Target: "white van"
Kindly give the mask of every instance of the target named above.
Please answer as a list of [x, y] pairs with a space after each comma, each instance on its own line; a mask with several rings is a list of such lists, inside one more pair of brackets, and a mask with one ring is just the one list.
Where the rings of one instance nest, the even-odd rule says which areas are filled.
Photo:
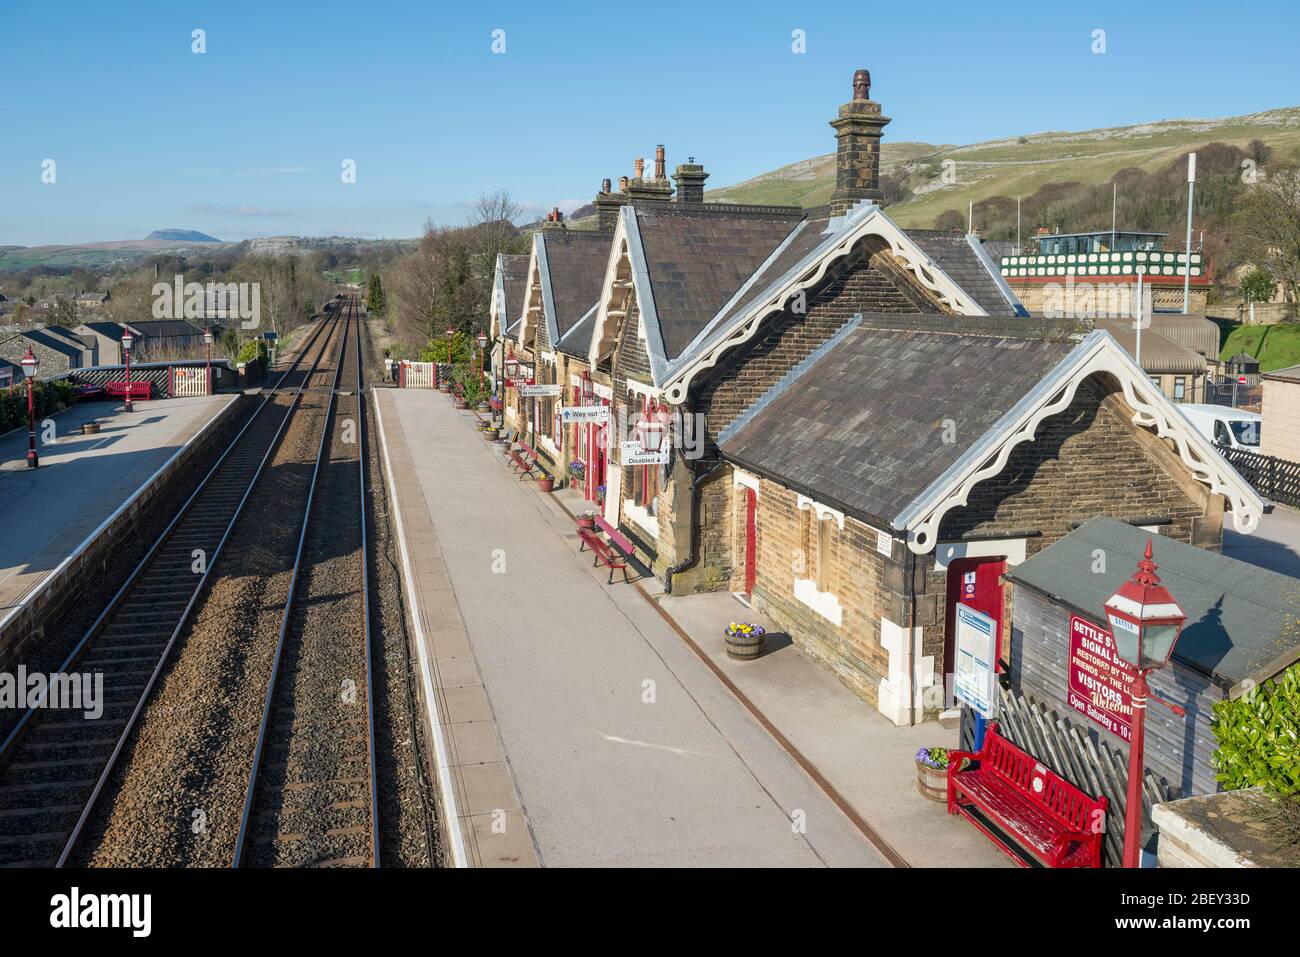
[[1259, 414], [1221, 405], [1205, 404], [1182, 404], [1176, 406], [1202, 435], [1213, 443], [1233, 448], [1242, 448], [1252, 451], [1259, 451], [1262, 418]]

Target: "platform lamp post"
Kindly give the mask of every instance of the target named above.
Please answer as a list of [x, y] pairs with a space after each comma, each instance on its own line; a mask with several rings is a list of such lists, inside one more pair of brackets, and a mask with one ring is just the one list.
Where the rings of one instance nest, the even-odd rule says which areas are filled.
[[452, 355], [453, 341], [455, 334], [455, 328], [449, 327], [445, 333], [448, 349], [448, 366], [452, 365], [453, 360]]
[[133, 338], [129, 330], [124, 330], [121, 341], [124, 357], [126, 388], [125, 392], [124, 409], [125, 413], [131, 413], [133, 408], [131, 389], [130, 354], [133, 343]]
[[29, 468], [37, 468], [39, 464], [39, 458], [37, 450], [34, 408], [34, 381], [39, 368], [39, 359], [29, 346], [27, 353], [21, 360], [21, 364], [26, 382], [27, 394], [28, 434], [28, 446], [27, 463]]
[[206, 366], [205, 370], [206, 382], [206, 394], [212, 394], [212, 373], [211, 369], [212, 353], [212, 347], [214, 340], [214, 336], [211, 327], [206, 327], [203, 335], [206, 352]]
[[[1104, 606], [1118, 656], [1136, 670], [1136, 677], [1131, 686], [1133, 713], [1130, 748], [1123, 859], [1124, 868], [1140, 867], [1142, 797], [1144, 774], [1144, 728], [1149, 693], [1147, 674], [1167, 664], [1187, 617], [1167, 588], [1161, 585], [1152, 556], [1152, 540], [1148, 539], [1144, 557], [1138, 564], [1137, 571], [1107, 601]], [[1181, 717], [1186, 711], [1175, 705], [1160, 701]]]
[[479, 386], [482, 387], [484, 365], [485, 351], [488, 340], [487, 336], [484, 332], [480, 331], [476, 338], [479, 352], [478, 359], [478, 378]]

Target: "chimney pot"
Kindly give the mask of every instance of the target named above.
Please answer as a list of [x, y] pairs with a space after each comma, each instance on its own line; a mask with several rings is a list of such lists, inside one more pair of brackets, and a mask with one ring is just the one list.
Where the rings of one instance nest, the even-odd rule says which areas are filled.
[[853, 86], [853, 100], [869, 100], [870, 86], [871, 82], [869, 70], [864, 69], [859, 69], [854, 73]]
[[605, 178], [602, 182], [601, 192], [607, 194], [611, 192], [612, 186], [610, 178]]
[[662, 180], [666, 179], [665, 159], [665, 146], [661, 144], [656, 146], [654, 175], [656, 180]]
[[620, 178], [619, 183], [620, 191], [626, 191], [629, 185], [629, 178], [625, 175]]
[[638, 157], [634, 163], [634, 178], [639, 180], [644, 178], [645, 163], [644, 158]]

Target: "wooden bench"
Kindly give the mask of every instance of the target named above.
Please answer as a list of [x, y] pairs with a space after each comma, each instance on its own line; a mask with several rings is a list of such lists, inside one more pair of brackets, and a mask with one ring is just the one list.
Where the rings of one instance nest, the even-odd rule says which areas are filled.
[[608, 584], [612, 584], [613, 570], [621, 569], [624, 575], [625, 583], [629, 580], [626, 560], [616, 552], [592, 530], [584, 528], [578, 528], [578, 534], [583, 543], [580, 547], [580, 553], [586, 546], [590, 547], [594, 555], [593, 567], [599, 564], [603, 564], [609, 569]]
[[[948, 782], [948, 813], [963, 815], [1021, 866], [1044, 866], [1054, 868], [1099, 868], [1108, 802], [1106, 798], [1092, 798], [1001, 736], [996, 723], [989, 723], [980, 752], [949, 751]], [[961, 771], [962, 759], [979, 764]]]
[[525, 454], [511, 448], [508, 452], [508, 458], [521, 478], [531, 476], [536, 480], [536, 476], [532, 474], [536, 467], [535, 452], [530, 457], [531, 450]]
[[[134, 380], [129, 383], [129, 393], [131, 398], [151, 399], [152, 382], [148, 380]], [[128, 393], [128, 383], [124, 380], [108, 382], [103, 389], [107, 395], [117, 398], [125, 398]]]
[[631, 541], [612, 524], [607, 521], [601, 516], [597, 516], [595, 520], [596, 527], [605, 534], [609, 544], [618, 550], [624, 558], [635, 558], [635, 548]]

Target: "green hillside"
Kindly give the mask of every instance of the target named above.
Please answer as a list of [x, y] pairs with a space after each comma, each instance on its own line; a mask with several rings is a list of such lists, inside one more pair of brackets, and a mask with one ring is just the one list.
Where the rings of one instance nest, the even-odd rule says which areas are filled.
[[1300, 324], [1286, 323], [1264, 326], [1232, 325], [1221, 349], [1219, 359], [1224, 361], [1241, 352], [1246, 352], [1259, 360], [1261, 371], [1268, 372], [1300, 364]]
[[[1044, 132], [962, 146], [936, 146], [919, 143], [890, 143], [887, 132], [882, 147], [882, 172], [905, 182], [915, 195], [889, 207], [890, 216], [905, 227], [929, 227], [945, 210], [966, 210], [968, 204], [996, 196], [1029, 196], [1047, 183], [1076, 182], [1087, 184], [1105, 183], [1118, 171], [1133, 167], [1149, 171], [1160, 169], [1186, 152], [1215, 141], [1245, 148], [1253, 139], [1263, 140], [1274, 152], [1274, 161], [1300, 161], [1300, 108], [1288, 108], [1214, 120], [1168, 120], [1137, 125], [1076, 132]], [[834, 155], [828, 154], [797, 162], [739, 184], [710, 191], [709, 200], [814, 206], [828, 201], [834, 186]], [[945, 186], [940, 175], [946, 160], [952, 160], [956, 182]]]

